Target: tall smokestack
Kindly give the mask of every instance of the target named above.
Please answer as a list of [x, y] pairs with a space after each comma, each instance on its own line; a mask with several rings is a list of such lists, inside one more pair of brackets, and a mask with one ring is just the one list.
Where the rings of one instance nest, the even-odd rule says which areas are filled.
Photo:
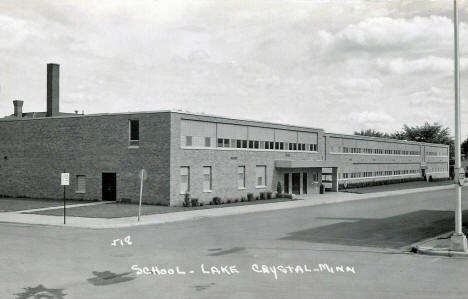
[[60, 66], [59, 64], [49, 63], [47, 66], [47, 110], [46, 115], [47, 117], [59, 115], [59, 72]]
[[19, 100], [15, 100], [13, 101], [14, 109], [14, 116], [17, 117], [21, 118], [22, 116], [22, 111], [23, 101]]

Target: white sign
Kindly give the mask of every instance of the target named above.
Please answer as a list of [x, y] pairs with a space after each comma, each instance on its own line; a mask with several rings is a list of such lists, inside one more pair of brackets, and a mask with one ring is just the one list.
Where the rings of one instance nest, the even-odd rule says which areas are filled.
[[68, 173], [61, 173], [61, 185], [66, 186], [68, 186], [70, 181], [70, 174]]

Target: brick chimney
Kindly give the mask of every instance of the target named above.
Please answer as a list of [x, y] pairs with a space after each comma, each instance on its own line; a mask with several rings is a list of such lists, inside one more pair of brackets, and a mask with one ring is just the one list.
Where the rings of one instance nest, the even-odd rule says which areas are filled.
[[46, 115], [47, 117], [59, 115], [59, 72], [60, 66], [59, 64], [49, 63], [47, 66], [47, 110]]
[[14, 109], [14, 116], [17, 117], [21, 118], [23, 113], [22, 114], [22, 110], [23, 104], [24, 102], [20, 100], [15, 100], [13, 101]]

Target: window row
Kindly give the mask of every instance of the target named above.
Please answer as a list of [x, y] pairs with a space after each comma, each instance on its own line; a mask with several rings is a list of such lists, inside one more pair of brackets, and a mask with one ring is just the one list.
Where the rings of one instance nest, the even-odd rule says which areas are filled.
[[[191, 185], [190, 176], [190, 167], [186, 166], [182, 166], [180, 169], [180, 193], [182, 194], [189, 193]], [[210, 192], [213, 190], [212, 175], [212, 166], [202, 166], [202, 173], [203, 177], [202, 184], [203, 192]], [[256, 187], [261, 188], [266, 187], [266, 165], [257, 165], [255, 170], [256, 174]], [[246, 170], [245, 166], [237, 166], [237, 185], [238, 189], [246, 189]]]
[[375, 177], [384, 176], [399, 175], [414, 174], [418, 174], [421, 172], [417, 169], [412, 169], [408, 170], [394, 170], [367, 172], [349, 172], [343, 173], [338, 177], [343, 179], [354, 178], [358, 178]]
[[[444, 154], [440, 152], [436, 152], [428, 151], [427, 153], [426, 151], [426, 156], [443, 156]], [[446, 156], [446, 152], [445, 150], [445, 154]]]
[[420, 155], [420, 151], [395, 150], [389, 149], [373, 149], [369, 148], [347, 147], [342, 147], [342, 151], [341, 152], [341, 147], [338, 147], [338, 152], [348, 153], [367, 154], [391, 155], [413, 155], [417, 156]]
[[[318, 149], [317, 144], [295, 143], [281, 142], [267, 141], [234, 139], [218, 138], [217, 141], [216, 147], [221, 148], [253, 149], [281, 150], [302, 151], [317, 151]], [[188, 147], [192, 146], [201, 147], [215, 147], [212, 143], [212, 138], [208, 137], [204, 137], [204, 139], [200, 140], [203, 137], [185, 136], [183, 139], [183, 145]]]

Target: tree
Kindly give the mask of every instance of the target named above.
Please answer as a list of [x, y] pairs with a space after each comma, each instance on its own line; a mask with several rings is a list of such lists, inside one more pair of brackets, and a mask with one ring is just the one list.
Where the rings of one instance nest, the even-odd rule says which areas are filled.
[[385, 138], [389, 138], [389, 136], [387, 133], [383, 133], [375, 130], [376, 129], [366, 129], [368, 130], [355, 131], [354, 134], [355, 135], [367, 136]]
[[465, 158], [468, 157], [468, 138], [464, 140], [461, 144], [461, 153], [464, 154]]
[[441, 124], [435, 123], [430, 125], [427, 121], [423, 126], [410, 127], [405, 124], [402, 132], [406, 140], [431, 143], [445, 144], [449, 145], [452, 139], [450, 136], [450, 131], [448, 127], [444, 128]]

